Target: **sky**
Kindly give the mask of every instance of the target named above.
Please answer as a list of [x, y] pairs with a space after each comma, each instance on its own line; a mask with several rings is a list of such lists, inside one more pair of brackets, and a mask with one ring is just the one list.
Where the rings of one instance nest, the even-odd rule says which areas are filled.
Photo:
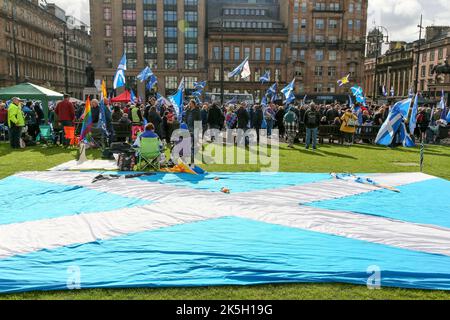
[[[435, 25], [450, 25], [450, 0], [369, 0], [368, 25], [368, 30], [372, 29], [374, 25], [386, 27], [389, 32], [390, 40], [397, 41], [412, 41], [417, 40], [419, 35], [417, 26], [420, 20], [420, 14], [423, 13], [424, 17], [424, 26]], [[67, 15], [72, 15], [88, 23], [89, 23], [89, 0], [46, 0], [49, 2], [53, 2], [67, 11]]]

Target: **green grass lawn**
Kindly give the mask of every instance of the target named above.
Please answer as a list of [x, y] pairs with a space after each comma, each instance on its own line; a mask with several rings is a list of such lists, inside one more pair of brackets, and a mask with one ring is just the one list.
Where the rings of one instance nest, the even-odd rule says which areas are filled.
[[[287, 285], [275, 285], [239, 287], [188, 288], [180, 289], [134, 289], [112, 290], [84, 290], [73, 292], [52, 292], [46, 293], [36, 292], [23, 294], [5, 295], [0, 295], [0, 299], [149, 299], [162, 300], [179, 299], [183, 300], [200, 299], [450, 299], [450, 292], [435, 291], [410, 290], [391, 288], [384, 288], [380, 290], [369, 290], [364, 286], [358, 286], [342, 284], [291, 284]], [[358, 145], [350, 147], [331, 145], [322, 146], [317, 152], [307, 151], [298, 146], [293, 151], [282, 145], [280, 152], [280, 171], [293, 172], [351, 172], [370, 173], [415, 172], [419, 171], [419, 150], [400, 148], [393, 150], [375, 146], [366, 146]], [[69, 150], [59, 147], [45, 148], [40, 146], [12, 152], [7, 144], [0, 143], [0, 179], [21, 171], [38, 171], [47, 169], [75, 158], [77, 154], [76, 150]], [[445, 178], [450, 180], [450, 147], [427, 146], [425, 157], [425, 173]], [[210, 165], [203, 167], [210, 172], [217, 171], [225, 172], [254, 171], [261, 169], [258, 165]], [[99, 158], [99, 151], [88, 152], [88, 158]]]

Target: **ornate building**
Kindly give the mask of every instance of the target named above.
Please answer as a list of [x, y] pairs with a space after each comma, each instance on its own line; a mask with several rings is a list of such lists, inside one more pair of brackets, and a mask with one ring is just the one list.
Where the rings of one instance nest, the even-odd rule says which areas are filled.
[[125, 52], [128, 59], [127, 86], [137, 88], [140, 95], [144, 96], [144, 85], [136, 82], [136, 76], [146, 65], [150, 66], [158, 77], [158, 91], [166, 95], [175, 91], [182, 77], [185, 77], [187, 89], [193, 89], [193, 82], [206, 80], [205, 18], [205, 0], [114, 0], [106, 1], [90, 0], [91, 24], [93, 39], [93, 65], [96, 72], [96, 79], [107, 79], [107, 85], [110, 89], [118, 63]]
[[[65, 68], [63, 39], [64, 29], [66, 34], [68, 92], [81, 99], [85, 81], [85, 68], [90, 58], [91, 50], [89, 33], [86, 25], [73, 22], [77, 20], [66, 16], [64, 11], [54, 5], [42, 6], [38, 0], [0, 0], [0, 44], [0, 87], [8, 86], [26, 81], [45, 86], [60, 92], [66, 91], [65, 74]], [[66, 21], [73, 21], [70, 25]]]
[[[215, 93], [221, 92], [221, 71], [224, 70], [223, 81], [224, 93], [251, 93], [258, 99], [267, 90], [268, 84], [262, 85], [259, 78], [269, 70], [271, 77], [271, 83], [278, 82], [280, 86], [292, 81], [288, 77], [288, 47], [287, 43], [288, 35], [287, 30], [279, 18], [279, 8], [278, 1], [272, 0], [261, 2], [242, 0], [237, 1], [215, 0], [208, 0], [208, 69], [209, 89]], [[227, 75], [247, 57], [249, 58], [252, 74], [249, 78], [242, 80], [237, 77], [230, 79]]]
[[303, 0], [288, 0], [280, 2], [282, 21], [288, 26], [289, 34], [289, 71], [288, 78], [296, 77], [298, 94], [303, 94], [332, 97], [336, 95], [348, 93], [348, 88], [341, 88], [336, 85], [337, 80], [349, 74], [351, 83], [362, 84], [364, 68], [365, 42], [368, 1], [358, 0], [323, 0], [319, 1]]

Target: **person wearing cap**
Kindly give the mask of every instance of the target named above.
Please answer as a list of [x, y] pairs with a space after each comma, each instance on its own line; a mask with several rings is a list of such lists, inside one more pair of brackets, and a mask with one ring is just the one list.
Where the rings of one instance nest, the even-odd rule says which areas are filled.
[[14, 97], [8, 108], [8, 124], [10, 135], [10, 142], [11, 148], [16, 149], [20, 149], [20, 140], [22, 131], [25, 125], [25, 120], [24, 115], [22, 111], [22, 102], [18, 97]]

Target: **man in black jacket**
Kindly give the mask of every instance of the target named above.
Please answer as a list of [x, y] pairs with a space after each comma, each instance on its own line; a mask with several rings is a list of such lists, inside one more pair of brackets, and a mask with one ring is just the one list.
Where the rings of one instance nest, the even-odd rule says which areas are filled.
[[222, 112], [219, 108], [216, 103], [213, 103], [210, 108], [208, 114], [208, 118], [207, 122], [208, 122], [209, 129], [220, 129], [220, 128], [223, 124], [223, 117]]
[[189, 103], [189, 104], [188, 108], [186, 112], [186, 123], [191, 134], [195, 133], [194, 132], [195, 126], [195, 122], [200, 121], [201, 123], [201, 113], [200, 109], [193, 99]]
[[306, 149], [310, 149], [309, 148], [312, 143], [313, 149], [313, 150], [317, 150], [317, 145], [318, 131], [320, 123], [320, 115], [318, 111], [317, 110], [317, 106], [313, 103], [311, 103], [310, 107], [305, 113], [304, 118], [304, 122], [306, 129]]
[[264, 114], [262, 109], [261, 105], [256, 105], [255, 104], [254, 109], [253, 126], [256, 131], [257, 135], [257, 141], [259, 145], [260, 139], [260, 131], [262, 127]]

